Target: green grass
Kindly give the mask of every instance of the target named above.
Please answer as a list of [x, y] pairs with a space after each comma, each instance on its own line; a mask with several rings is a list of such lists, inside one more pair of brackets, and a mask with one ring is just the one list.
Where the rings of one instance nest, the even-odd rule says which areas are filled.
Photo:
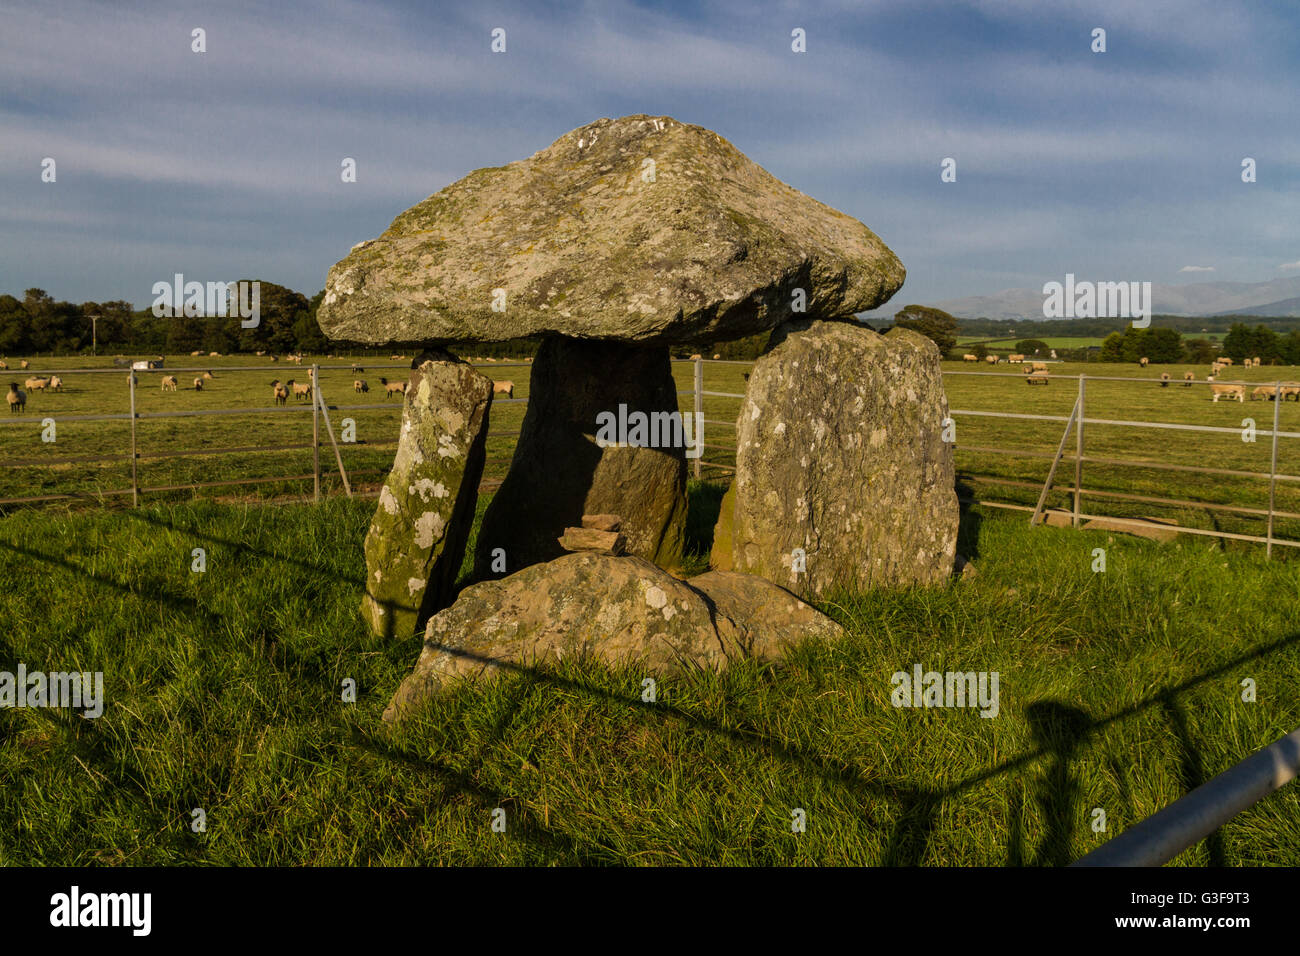
[[[961, 551], [974, 555], [978, 575], [943, 588], [850, 595], [825, 606], [849, 631], [841, 641], [805, 644], [783, 664], [660, 680], [657, 704], [640, 702], [641, 671], [574, 662], [448, 693], [407, 726], [390, 731], [378, 715], [419, 652], [418, 638], [381, 646], [366, 641], [357, 609], [364, 569], [361, 545], [373, 504], [334, 498], [314, 507], [187, 503], [124, 511], [25, 511], [0, 519], [0, 669], [103, 670], [108, 707], [97, 721], [54, 710], [0, 710], [0, 864], [827, 864], [1056, 865], [1075, 859], [1105, 839], [1091, 830], [1092, 808], [1105, 809], [1111, 836], [1300, 724], [1300, 587], [1295, 566], [1193, 540], [1171, 545], [1049, 527], [1027, 532], [1023, 518], [972, 512], [962, 524]], [[1300, 793], [1294, 785], [1259, 803], [1177, 861], [1182, 864], [1300, 864]], [[890, 707], [890, 675], [919, 663], [927, 669], [1000, 672], [1000, 714], [989, 720], [970, 710], [915, 710]], [[692, 540], [698, 547], [718, 490], [693, 486]], [[1258, 701], [1243, 703], [1239, 684], [1247, 676], [1258, 682]], [[207, 573], [189, 571], [194, 547], [207, 549]], [[793, 808], [807, 811], [807, 832], [791, 834]], [[345, 677], [358, 683], [356, 704], [339, 700]], [[507, 833], [491, 832], [491, 812], [506, 809]], [[191, 831], [191, 809], [206, 810], [207, 831]], [[1107, 549], [1106, 573], [1090, 571], [1096, 547]]]

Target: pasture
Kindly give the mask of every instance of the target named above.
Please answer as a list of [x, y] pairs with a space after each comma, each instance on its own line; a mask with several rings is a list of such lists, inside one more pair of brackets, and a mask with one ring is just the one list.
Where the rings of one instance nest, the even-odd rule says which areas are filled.
[[[1141, 382], [1088, 381], [1085, 406], [1086, 418], [1205, 425], [1234, 429], [1216, 434], [1089, 424], [1085, 427], [1086, 457], [1132, 461], [1137, 466], [1088, 463], [1083, 468], [1084, 513], [1169, 520], [1190, 528], [1262, 535], [1266, 522], [1262, 516], [1237, 514], [1215, 506], [1268, 509], [1268, 480], [1157, 469], [1157, 464], [1270, 472], [1271, 439], [1241, 440], [1246, 418], [1262, 431], [1272, 429], [1274, 402], [1249, 399], [1255, 384], [1300, 380], [1300, 370], [1288, 368], [1229, 369], [1219, 379], [1248, 382], [1247, 402], [1212, 401], [1204, 381], [1208, 367], [1054, 362], [1047, 387], [1027, 387], [1017, 367], [956, 362], [943, 362], [949, 407], [956, 411], [957, 467], [968, 497], [1033, 507], [1065, 423], [961, 415], [963, 410], [1067, 417], [1079, 388], [1069, 375], [1133, 377]], [[140, 420], [137, 424], [139, 482], [149, 502], [193, 497], [300, 499], [312, 492], [311, 404], [291, 397], [285, 408], [273, 409], [272, 379], [308, 381], [311, 357], [299, 366], [252, 356], [196, 359], [168, 356], [164, 370], [138, 373], [137, 412], [248, 409], [246, 414]], [[62, 393], [33, 392], [24, 413], [0, 423], [0, 462], [19, 466], [0, 469], [0, 498], [70, 494], [95, 504], [130, 502], [130, 495], [104, 493], [130, 488], [129, 421], [60, 421], [80, 415], [129, 412], [126, 371], [65, 375]], [[401, 399], [386, 397], [378, 379], [405, 380], [405, 370], [389, 359], [337, 357], [320, 361], [322, 391], [330, 406], [359, 406], [329, 413], [337, 437], [345, 417], [355, 421], [356, 443], [340, 445], [355, 491], [376, 494], [396, 448]], [[734, 424], [741, 400], [711, 395], [704, 398], [706, 450], [702, 477], [725, 481], [734, 462]], [[496, 397], [491, 416], [484, 484], [493, 488], [506, 472], [526, 405]], [[1275, 488], [1276, 536], [1300, 539], [1300, 507], [1300, 482], [1278, 481]], [[704, 391], [743, 394], [748, 363], [705, 362]], [[478, 368], [493, 379], [514, 381], [514, 399], [528, 399], [528, 365], [482, 361]], [[1047, 506], [1070, 507], [1075, 439], [1071, 434]], [[1300, 438], [1279, 440], [1278, 473], [1300, 475]], [[322, 422], [322, 491], [343, 491]], [[1300, 432], [1300, 401], [1283, 401], [1277, 409], [1281, 431]], [[85, 363], [43, 358], [9, 380]], [[199, 373], [174, 371], [200, 362], [216, 376], [196, 392], [191, 381]], [[680, 393], [693, 388], [693, 364], [673, 363]], [[42, 420], [55, 419], [57, 442], [42, 442]], [[177, 392], [163, 392], [157, 384], [169, 373], [181, 380]], [[1178, 499], [1184, 505], [1125, 500], [1123, 496]], [[1180, 379], [1191, 370], [1201, 383], [1186, 388]], [[234, 365], [264, 365], [266, 370], [228, 371]], [[364, 395], [352, 391], [358, 377], [370, 386]], [[690, 411], [693, 398], [680, 394], [680, 408]], [[271, 451], [216, 451], [271, 446]], [[259, 483], [239, 486], [220, 483], [250, 479]], [[1275, 548], [1275, 555], [1296, 557], [1289, 548]], [[87, 461], [95, 456], [117, 456], [112, 462]], [[1224, 547], [1259, 547], [1229, 540]], [[111, 367], [111, 359], [100, 358], [97, 367]], [[1161, 387], [1161, 371], [1174, 380]], [[353, 361], [367, 370], [353, 374]]]
[[[975, 505], [965, 511], [958, 547], [978, 571], [939, 589], [844, 594], [819, 606], [848, 629], [842, 641], [804, 646], [785, 663], [661, 680], [657, 704], [640, 702], [641, 672], [576, 661], [449, 693], [403, 728], [384, 728], [378, 715], [420, 651], [417, 637], [386, 646], [368, 642], [357, 610], [364, 576], [363, 541], [375, 503], [362, 497], [269, 507], [252, 499], [309, 495], [311, 480], [146, 494], [143, 508], [94, 507], [93, 489], [130, 486], [128, 461], [4, 469], [5, 494], [74, 488], [90, 498], [0, 515], [0, 666], [104, 672], [107, 707], [96, 721], [53, 710], [0, 709], [0, 864], [818, 864], [1057, 865], [1069, 862], [1300, 724], [1300, 705], [1287, 690], [1300, 680], [1300, 578], [1288, 552], [1188, 536], [1167, 545], [1104, 532], [1026, 527], [1025, 515]], [[139, 421], [141, 453], [279, 444], [279, 452], [141, 459], [143, 486], [311, 472], [308, 411]], [[975, 497], [1033, 501], [1055, 447], [1062, 424], [956, 415], [961, 482]], [[41, 418], [126, 410], [125, 374], [67, 376], [63, 394], [37, 395], [22, 425], [0, 429], [6, 460], [123, 452], [129, 422], [67, 422], [53, 447], [39, 442]], [[1089, 382], [1087, 416], [1238, 426], [1245, 414], [1271, 425], [1272, 402], [1210, 403], [1206, 386], [1160, 388], [1157, 369], [1055, 365], [1052, 372], [1149, 376], [1150, 382]], [[1292, 787], [1267, 798], [1176, 861], [1181, 865], [1300, 864], [1300, 797]], [[1088, 425], [1088, 454], [1267, 471], [1267, 441]], [[140, 376], [139, 411], [271, 407], [270, 379], [304, 378], [307, 365], [246, 372], [223, 371], [250, 358], [202, 360], [217, 376], [200, 391], [161, 392], [156, 382], [189, 357]], [[399, 413], [368, 368], [369, 394], [356, 395], [349, 368], [321, 372], [328, 403], [365, 407], [330, 416], [355, 418], [360, 444], [344, 453], [362, 491], [376, 488], [392, 457]], [[999, 672], [1000, 716], [892, 708], [890, 674], [912, 668]], [[1058, 377], [1040, 388], [980, 371], [945, 377], [950, 407], [1066, 416], [1078, 384]], [[1086, 465], [1084, 482], [1234, 503], [1260, 500], [1245, 480]], [[704, 571], [723, 484], [691, 481], [687, 571]], [[708, 462], [730, 464], [738, 398], [706, 397]], [[503, 476], [524, 404], [493, 405], [487, 478]], [[742, 393], [746, 364], [706, 363], [705, 390]], [[527, 367], [483, 371], [516, 382], [515, 397], [528, 397]], [[1296, 443], [1283, 440], [1279, 471], [1297, 473]], [[1284, 429], [1300, 430], [1300, 404], [1279, 405]], [[1226, 522], [1229, 517], [1190, 507], [1183, 521]], [[1279, 504], [1300, 511], [1293, 485], [1278, 485]], [[806, 810], [807, 833], [791, 834], [791, 809]], [[508, 813], [505, 837], [489, 828], [495, 807]], [[190, 571], [192, 548], [206, 548], [207, 571]], [[674, 364], [680, 389], [691, 388], [691, 363]], [[1106, 810], [1108, 833], [1091, 831], [1092, 809]], [[1025, 456], [975, 452], [982, 445], [1025, 449]], [[1250, 381], [1272, 380], [1276, 369], [1233, 372]], [[1107, 549], [1106, 573], [1091, 570], [1093, 548]], [[345, 678], [357, 681], [356, 703], [340, 699]], [[1243, 702], [1240, 682], [1257, 682], [1258, 700]], [[191, 830], [193, 809], [204, 808], [208, 830]], [[995, 487], [974, 480], [976, 471], [1014, 483]], [[486, 480], [474, 530], [492, 493]]]

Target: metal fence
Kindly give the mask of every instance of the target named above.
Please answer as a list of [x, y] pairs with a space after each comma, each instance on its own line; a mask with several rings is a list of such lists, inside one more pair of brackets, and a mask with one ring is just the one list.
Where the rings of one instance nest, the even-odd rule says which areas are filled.
[[[1063, 429], [1055, 450], [954, 444], [958, 456], [965, 452], [1047, 460], [1048, 466], [1043, 482], [1029, 482], [963, 470], [962, 477], [988, 490], [1000, 486], [1040, 492], [1034, 507], [985, 493], [962, 496], [962, 502], [1028, 513], [1032, 525], [1043, 521], [1049, 493], [1064, 493], [1070, 498], [1069, 522], [1076, 527], [1086, 520], [1100, 519], [1135, 530], [1149, 529], [1265, 544], [1269, 556], [1275, 547], [1300, 548], [1300, 541], [1278, 536], [1275, 526], [1277, 519], [1300, 520], [1300, 513], [1277, 508], [1278, 484], [1300, 482], [1300, 475], [1284, 474], [1278, 470], [1279, 440], [1300, 438], [1300, 433], [1280, 430], [1281, 393], [1273, 403], [1273, 428], [1257, 430], [1257, 437], [1271, 440], [1268, 472], [1089, 455], [1086, 440], [1092, 426], [1208, 434], [1239, 434], [1240, 428], [1090, 417], [1087, 413], [1087, 387], [1089, 382], [1128, 382], [1150, 387], [1151, 378], [1081, 375], [1052, 375], [1052, 381], [1077, 383], [1077, 398], [1067, 416], [951, 408], [951, 418], [986, 418], [1060, 424]], [[135, 404], [137, 374], [201, 374], [206, 367], [185, 367], [141, 373], [118, 368], [42, 370], [40, 375], [121, 375], [125, 374], [130, 407], [126, 413], [58, 416], [60, 422], [130, 421], [130, 440], [122, 453], [8, 460], [3, 467], [130, 461], [131, 487], [94, 492], [96, 497], [129, 497], [136, 506], [144, 495], [311, 480], [313, 500], [319, 500], [327, 467], [322, 460], [322, 424], [345, 494], [376, 494], [353, 491], [349, 476], [384, 473], [381, 469], [347, 471], [342, 454], [347, 448], [396, 448], [396, 433], [391, 441], [339, 443], [333, 429], [330, 412], [381, 411], [382, 404], [329, 405], [320, 387], [321, 371], [354, 371], [350, 365], [311, 365], [312, 401], [307, 405], [138, 412]], [[145, 420], [231, 416], [301, 415], [311, 412], [311, 439], [302, 443], [195, 449], [142, 449], [135, 424]], [[1186, 473], [1268, 483], [1267, 508], [1133, 493], [1083, 485], [1086, 465], [1116, 466]], [[308, 450], [312, 450], [312, 472], [162, 485], [143, 485], [140, 476], [141, 462], [169, 458]], [[713, 475], [724, 480], [736, 469], [717, 458], [735, 454], [735, 418], [708, 418], [708, 399], [743, 400], [745, 394], [705, 389], [705, 367], [753, 367], [750, 361], [690, 359], [674, 361], [691, 365], [690, 387], [677, 392], [688, 399], [705, 456], [692, 460], [694, 477]], [[1202, 510], [1265, 520], [1264, 534], [1188, 527], [1084, 511], [1084, 500], [1126, 502]], [[86, 497], [71, 493], [0, 498], [0, 506], [76, 500]], [[1018, 373], [946, 369], [943, 375], [1024, 378]], [[1062, 464], [1073, 466], [1073, 482], [1058, 486], [1056, 477]], [[266, 372], [267, 365], [222, 367], [222, 372]], [[502, 362], [478, 367], [485, 369], [531, 368], [526, 362]], [[369, 369], [410, 371], [407, 364], [368, 364]], [[496, 398], [494, 404], [527, 405], [527, 398]], [[0, 420], [0, 427], [30, 424], [31, 418]], [[489, 437], [518, 437], [514, 430], [489, 432]], [[501, 482], [487, 477], [480, 486], [487, 491]], [[731, 433], [731, 445], [717, 437]], [[489, 463], [509, 462], [498, 457]]]

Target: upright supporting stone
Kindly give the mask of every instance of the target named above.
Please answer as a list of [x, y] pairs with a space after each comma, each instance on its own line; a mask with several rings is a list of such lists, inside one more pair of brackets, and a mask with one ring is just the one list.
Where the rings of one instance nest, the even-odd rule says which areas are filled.
[[497, 577], [564, 554], [558, 541], [566, 527], [581, 527], [583, 515], [618, 514], [629, 553], [670, 569], [681, 561], [686, 511], [685, 447], [598, 446], [598, 416], [641, 413], [662, 425], [679, 409], [667, 348], [643, 348], [602, 341], [582, 341], [555, 336], [543, 341], [532, 367], [529, 404], [508, 474], [488, 507], [476, 543], [476, 576]]
[[953, 572], [959, 514], [955, 491], [952, 445], [943, 440], [943, 423], [948, 414], [937, 347], [916, 332], [896, 327], [884, 337], [851, 321], [804, 321], [781, 325], [753, 369], [738, 419], [736, 469], [731, 489], [724, 498], [714, 540], [712, 567], [757, 574], [806, 598], [828, 597], [837, 590], [941, 583]]
[[365, 541], [367, 571], [366, 592], [361, 604], [363, 615], [373, 635], [403, 639], [423, 630], [429, 617], [450, 603], [472, 524], [485, 459], [492, 381], [443, 351], [423, 355], [412, 372], [405, 398], [398, 450]]

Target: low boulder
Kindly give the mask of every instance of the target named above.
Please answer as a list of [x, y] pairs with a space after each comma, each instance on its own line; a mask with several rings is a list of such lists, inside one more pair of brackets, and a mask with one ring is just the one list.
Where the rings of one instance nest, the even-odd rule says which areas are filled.
[[796, 642], [807, 637], [830, 637], [843, 633], [838, 624], [781, 589], [743, 574], [703, 574], [700, 585], [678, 580], [642, 558], [581, 552], [529, 567], [503, 579], [478, 583], [463, 590], [454, 604], [429, 620], [424, 646], [414, 670], [401, 684], [384, 713], [384, 720], [398, 720], [454, 681], [495, 675], [507, 671], [531, 671], [545, 663], [588, 655], [614, 666], [636, 661], [654, 674], [672, 674], [695, 668], [717, 670], [746, 657], [768, 662], [780, 657]]

